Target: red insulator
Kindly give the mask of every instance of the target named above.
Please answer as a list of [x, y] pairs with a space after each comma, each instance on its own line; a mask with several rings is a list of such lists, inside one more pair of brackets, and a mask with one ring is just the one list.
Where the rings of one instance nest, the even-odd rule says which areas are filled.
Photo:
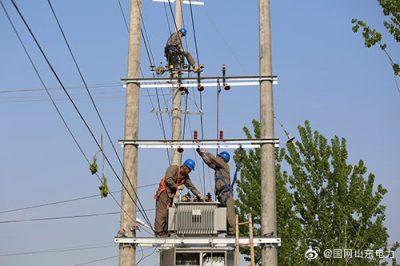
[[221, 130], [219, 133], [219, 138], [220, 140], [224, 139], [224, 135], [223, 137], [224, 132]]
[[194, 140], [197, 140], [198, 138], [198, 133], [195, 129], [193, 136]]

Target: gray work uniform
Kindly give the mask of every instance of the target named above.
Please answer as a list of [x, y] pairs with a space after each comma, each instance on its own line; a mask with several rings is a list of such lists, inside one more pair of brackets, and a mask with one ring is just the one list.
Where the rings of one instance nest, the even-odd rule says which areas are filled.
[[232, 192], [230, 188], [230, 170], [229, 165], [225, 162], [223, 158], [215, 156], [208, 152], [201, 152], [200, 155], [205, 163], [211, 168], [215, 170], [215, 193], [221, 205], [222, 206], [227, 208], [227, 215], [228, 235], [235, 235], [235, 213], [233, 196]]
[[195, 65], [195, 62], [192, 56], [189, 52], [184, 51], [182, 44], [182, 39], [179, 34], [180, 33], [176, 32], [172, 34], [171, 35], [168, 39], [165, 48], [165, 56], [168, 60], [169, 59], [168, 52], [169, 51], [181, 54], [186, 57], [187, 60], [191, 67]]
[[167, 225], [168, 217], [168, 208], [172, 206], [173, 199], [176, 193], [178, 186], [183, 185], [191, 191], [195, 196], [200, 196], [201, 194], [193, 184], [190, 179], [189, 175], [184, 175], [179, 173], [180, 167], [176, 165], [171, 165], [167, 170], [165, 176], [161, 181], [155, 196], [156, 202], [155, 230], [155, 234], [159, 236], [163, 236], [167, 235], [168, 223]]

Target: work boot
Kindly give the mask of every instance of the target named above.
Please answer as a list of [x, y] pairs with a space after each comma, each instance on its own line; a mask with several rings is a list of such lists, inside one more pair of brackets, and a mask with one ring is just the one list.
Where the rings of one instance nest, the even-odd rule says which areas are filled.
[[196, 73], [200, 72], [200, 67], [195, 65], [191, 66], [193, 67], [193, 72]]

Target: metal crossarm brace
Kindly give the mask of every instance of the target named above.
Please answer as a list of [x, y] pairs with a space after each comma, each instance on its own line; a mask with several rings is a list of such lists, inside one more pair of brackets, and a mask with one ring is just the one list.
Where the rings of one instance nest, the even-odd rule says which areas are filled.
[[[120, 244], [127, 244], [139, 246], [144, 247], [217, 247], [235, 247], [236, 243], [234, 238], [193, 237], [170, 237], [166, 238], [154, 237], [116, 237], [113, 242]], [[281, 246], [281, 239], [277, 237], [257, 237], [253, 239], [254, 243], [254, 246], [262, 246], [266, 245], [275, 246]], [[250, 245], [250, 238], [239, 238], [238, 245]]]
[[276, 147], [279, 147], [279, 139], [226, 139], [222, 140], [119, 140], [118, 144], [125, 145], [136, 145], [140, 148], [198, 148], [198, 147], [211, 149], [218, 148], [228, 149], [249, 148], [259, 148], [263, 144], [272, 144]]
[[[257, 86], [263, 81], [269, 81], [273, 83], [273, 84], [277, 84], [277, 76], [238, 76], [222, 77], [216, 76], [214, 77], [200, 77], [200, 82], [203, 87], [216, 87], [219, 85], [223, 86], [223, 80], [225, 80], [225, 84], [232, 87], [237, 86]], [[176, 78], [125, 78], [120, 80], [126, 85], [130, 83], [134, 83], [138, 84], [142, 88], [170, 88], [174, 86], [178, 83], [184, 87], [197, 87], [199, 83], [197, 78], [191, 77], [185, 78], [183, 77], [178, 79]]]

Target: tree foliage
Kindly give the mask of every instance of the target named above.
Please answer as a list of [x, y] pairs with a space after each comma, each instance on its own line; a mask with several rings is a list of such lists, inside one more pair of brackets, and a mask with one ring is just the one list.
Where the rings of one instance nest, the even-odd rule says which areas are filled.
[[[344, 259], [330, 259], [324, 258], [323, 251], [327, 249], [348, 249], [364, 251], [369, 250], [376, 250], [386, 247], [388, 237], [387, 230], [383, 225], [385, 218], [385, 207], [381, 203], [383, 197], [387, 191], [380, 185], [374, 186], [375, 176], [371, 173], [367, 173], [367, 169], [362, 160], [353, 166], [347, 163], [348, 155], [345, 139], [336, 136], [329, 141], [317, 131], [312, 131], [310, 124], [307, 120], [304, 125], [299, 127], [300, 141], [287, 144], [286, 148], [276, 149], [276, 167], [278, 235], [283, 240], [278, 252], [279, 265], [344, 265]], [[252, 213], [256, 227], [255, 234], [260, 234], [260, 158], [260, 149], [253, 149], [243, 154], [243, 167], [237, 189], [238, 196], [236, 202], [237, 212], [242, 220], [246, 218], [246, 213]], [[379, 264], [379, 259], [349, 259], [346, 265], [374, 265]], [[319, 257], [311, 261], [306, 260], [305, 253], [310, 246], [320, 250]], [[253, 120], [254, 135], [257, 139], [260, 135], [260, 126], [258, 121]], [[247, 235], [249, 229], [241, 226], [240, 231], [241, 235]], [[249, 129], [245, 126], [244, 131], [248, 138], [253, 138]], [[260, 261], [260, 251], [256, 251], [257, 261]], [[239, 154], [237, 152], [234, 157], [237, 162]], [[242, 252], [248, 255], [248, 249]]]
[[[400, 69], [399, 65], [390, 55], [387, 49], [387, 44], [384, 42], [382, 33], [378, 32], [373, 28], [367, 25], [363, 20], [353, 19], [352, 22], [353, 26], [352, 28], [353, 32], [357, 33], [361, 29], [364, 40], [365, 46], [369, 48], [378, 44], [381, 50], [382, 49], [388, 57], [392, 66], [395, 75], [400, 77]], [[386, 18], [383, 22], [384, 26], [388, 32], [394, 39], [398, 44], [400, 41], [400, 0], [378, 0], [378, 2], [382, 8], [383, 13]]]

